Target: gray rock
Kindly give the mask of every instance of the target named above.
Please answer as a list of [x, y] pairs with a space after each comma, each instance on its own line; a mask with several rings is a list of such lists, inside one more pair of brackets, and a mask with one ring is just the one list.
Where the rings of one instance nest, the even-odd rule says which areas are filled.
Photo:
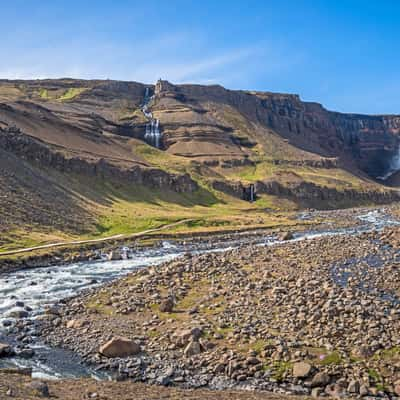
[[293, 364], [293, 376], [297, 378], [305, 378], [309, 376], [311, 372], [312, 368], [312, 367], [309, 363], [303, 362], [298, 362]]
[[354, 394], [358, 394], [360, 390], [360, 385], [359, 381], [355, 380], [351, 380], [348, 385], [347, 390], [349, 393]]
[[32, 391], [34, 395], [41, 397], [47, 398], [50, 397], [49, 389], [47, 384], [45, 382], [37, 381], [32, 381], [29, 385], [29, 387]]
[[5, 357], [10, 356], [14, 354], [14, 352], [11, 346], [7, 344], [0, 343], [0, 357]]
[[311, 387], [315, 388], [316, 387], [324, 387], [330, 383], [330, 375], [324, 372], [318, 372], [313, 378], [311, 382]]
[[200, 343], [197, 341], [195, 341], [191, 340], [185, 349], [184, 351], [184, 355], [187, 357], [190, 357], [194, 355], [200, 354], [202, 351], [202, 349]]
[[29, 314], [26, 310], [16, 310], [11, 312], [7, 315], [10, 317], [18, 319], [26, 318], [30, 315]]

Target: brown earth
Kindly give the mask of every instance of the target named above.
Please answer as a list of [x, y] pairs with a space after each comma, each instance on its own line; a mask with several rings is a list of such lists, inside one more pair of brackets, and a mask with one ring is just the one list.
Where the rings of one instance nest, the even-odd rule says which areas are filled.
[[[200, 390], [184, 390], [176, 388], [167, 388], [127, 382], [100, 382], [92, 380], [65, 380], [61, 381], [47, 381], [50, 397], [62, 400], [84, 400], [88, 399], [109, 400], [115, 399], [122, 400], [158, 400], [162, 399], [179, 400], [183, 399], [188, 400], [269, 400], [290, 399], [293, 397], [267, 393], [260, 393], [229, 391], [220, 392], [216, 391]], [[34, 394], [34, 389], [31, 384], [32, 379], [28, 377], [17, 374], [0, 373], [0, 398], [3, 400], [9, 399], [22, 400], [34, 400], [43, 399], [42, 396]]]
[[[302, 102], [298, 96], [267, 92], [231, 91], [220, 86], [174, 85], [162, 80], [155, 85], [114, 81], [61, 79], [57, 80], [13, 81], [0, 80], [0, 246], [22, 240], [24, 245], [46, 242], [67, 237], [102, 234], [102, 219], [112, 220], [110, 205], [116, 201], [134, 205], [144, 199], [149, 205], [167, 201], [173, 206], [226, 205], [238, 209], [232, 197], [243, 199], [243, 189], [253, 182], [257, 184], [259, 201], [253, 205], [254, 210], [308, 208], [334, 208], [396, 201], [399, 193], [376, 182], [372, 177], [380, 174], [397, 150], [399, 142], [399, 118], [395, 116], [368, 116], [333, 113], [314, 103]], [[163, 150], [154, 149], [144, 142], [146, 119], [141, 110], [146, 87], [154, 94], [149, 106], [155, 118], [159, 118], [163, 137]], [[156, 220], [159, 213], [150, 210], [148, 219]], [[241, 189], [234, 191], [229, 189], [232, 185]], [[149, 189], [154, 195], [142, 194]], [[394, 177], [390, 184], [398, 185]]]

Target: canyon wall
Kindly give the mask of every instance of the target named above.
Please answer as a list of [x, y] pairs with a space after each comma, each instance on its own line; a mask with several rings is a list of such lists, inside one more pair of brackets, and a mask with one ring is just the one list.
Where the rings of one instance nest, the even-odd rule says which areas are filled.
[[[376, 177], [382, 175], [389, 167], [391, 161], [398, 151], [400, 140], [400, 116], [392, 115], [378, 115], [374, 116], [355, 114], [347, 114], [328, 111], [319, 104], [301, 101], [297, 95], [262, 92], [236, 91], [228, 90], [220, 86], [182, 85], [175, 86], [165, 81], [161, 81], [156, 85], [155, 94], [164, 108], [167, 101], [184, 104], [198, 105], [199, 110], [191, 109], [192, 113], [197, 111], [197, 117], [208, 112], [206, 104], [210, 103], [230, 106], [236, 109], [251, 122], [272, 130], [280, 135], [295, 146], [310, 152], [316, 153], [324, 157], [339, 157], [345, 163], [353, 163], [371, 176]], [[212, 130], [209, 126], [213, 123], [204, 123], [205, 117], [198, 122], [205, 126], [210, 135], [217, 132], [225, 136], [225, 141], [229, 142], [227, 128], [214, 125]]]

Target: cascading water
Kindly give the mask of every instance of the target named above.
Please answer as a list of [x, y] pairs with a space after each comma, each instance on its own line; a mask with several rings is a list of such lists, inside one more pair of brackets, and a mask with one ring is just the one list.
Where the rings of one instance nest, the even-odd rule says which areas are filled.
[[161, 148], [161, 142], [162, 136], [159, 125], [159, 120], [153, 118], [153, 114], [149, 110], [149, 104], [153, 97], [149, 95], [149, 88], [146, 88], [145, 92], [144, 103], [143, 101], [142, 111], [144, 115], [149, 121], [146, 125], [144, 139], [145, 137], [146, 142], [153, 146], [157, 148]]
[[400, 171], [400, 145], [397, 153], [393, 158], [390, 163], [389, 169], [388, 170], [384, 175], [378, 178], [378, 179], [382, 180], [386, 180], [388, 179], [394, 174], [399, 171]]

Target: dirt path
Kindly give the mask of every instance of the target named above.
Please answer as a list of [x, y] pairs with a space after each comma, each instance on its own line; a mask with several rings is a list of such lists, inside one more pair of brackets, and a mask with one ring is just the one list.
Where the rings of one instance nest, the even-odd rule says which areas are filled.
[[19, 254], [33, 251], [43, 249], [53, 248], [73, 245], [77, 245], [95, 243], [99, 243], [117, 239], [129, 239], [133, 238], [140, 237], [147, 234], [156, 232], [180, 225], [187, 222], [194, 220], [192, 219], [185, 219], [169, 224], [163, 225], [157, 228], [154, 228], [130, 234], [119, 234], [107, 237], [96, 239], [78, 240], [53, 243], [31, 247], [13, 250], [8, 251], [4, 252], [0, 252], [0, 256], [5, 256]]

